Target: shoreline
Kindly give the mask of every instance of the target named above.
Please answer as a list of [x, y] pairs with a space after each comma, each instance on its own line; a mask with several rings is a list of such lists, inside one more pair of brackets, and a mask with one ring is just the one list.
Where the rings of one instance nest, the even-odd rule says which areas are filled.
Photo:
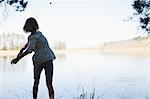
[[[118, 54], [123, 55], [143, 55], [150, 56], [150, 36], [148, 37], [138, 37], [131, 39], [118, 41], [114, 41], [101, 44], [94, 47], [88, 48], [81, 48], [65, 49], [53, 49], [54, 53], [58, 54], [75, 53], [90, 53], [99, 54], [103, 54], [118, 55]], [[19, 50], [0, 50], [0, 56], [16, 56], [19, 52]]]
[[[65, 49], [63, 50], [54, 50], [53, 49], [54, 53], [58, 54], [71, 53], [96, 53], [101, 51], [97, 49]], [[0, 50], [0, 56], [16, 56], [18, 54], [20, 50]]]
[[17, 54], [18, 52], [19, 54], [19, 50], [0, 50], [0, 56], [16, 56]]
[[[81, 49], [83, 48], [79, 49], [71, 49], [59, 50], [55, 50], [53, 51], [57, 54], [74, 53], [91, 53], [102, 54], [119, 55], [117, 54], [124, 55], [143, 55], [150, 56], [150, 47], [141, 47], [125, 48], [115, 48], [111, 47], [113, 48], [103, 48], [105, 49], [101, 48], [87, 48], [87, 49], [85, 48]], [[19, 50], [0, 50], [0, 56], [16, 56], [19, 52]]]

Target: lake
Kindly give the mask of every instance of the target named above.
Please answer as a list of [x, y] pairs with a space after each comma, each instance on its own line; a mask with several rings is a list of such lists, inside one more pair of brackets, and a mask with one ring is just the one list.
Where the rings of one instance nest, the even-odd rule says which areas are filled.
[[[81, 53], [72, 52], [66, 53], [56, 54], [57, 58], [54, 62], [54, 71], [53, 82], [55, 91], [56, 99], [83, 99], [79, 97], [84, 95], [88, 97], [95, 91], [95, 99], [150, 99], [150, 89], [149, 91], [150, 85], [150, 57], [145, 56], [129, 55], [120, 55], [96, 53], [85, 53], [87, 52]], [[1, 56], [0, 59], [0, 99], [32, 99], [33, 72], [33, 67], [31, 59], [32, 55], [29, 55], [19, 61], [16, 65], [11, 65], [10, 62], [15, 56]], [[48, 99], [48, 94], [45, 81], [45, 76], [43, 71], [41, 76], [38, 95], [38, 99]]]

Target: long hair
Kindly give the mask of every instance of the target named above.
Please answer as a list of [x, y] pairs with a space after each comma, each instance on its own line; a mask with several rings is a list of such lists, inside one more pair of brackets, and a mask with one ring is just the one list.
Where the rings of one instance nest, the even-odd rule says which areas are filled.
[[24, 31], [27, 32], [32, 32], [30, 33], [36, 32], [39, 28], [37, 21], [36, 22], [35, 18], [31, 17], [27, 19], [23, 28]]

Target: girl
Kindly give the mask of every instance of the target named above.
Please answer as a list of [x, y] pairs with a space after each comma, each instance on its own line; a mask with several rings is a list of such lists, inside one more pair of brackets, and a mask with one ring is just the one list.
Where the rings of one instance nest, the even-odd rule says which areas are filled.
[[50, 99], [54, 99], [54, 91], [52, 83], [53, 73], [53, 60], [56, 58], [54, 53], [53, 52], [50, 48], [46, 38], [43, 35], [39, 30], [38, 32], [39, 27], [37, 21], [33, 18], [32, 17], [27, 19], [23, 28], [23, 30], [27, 33], [31, 33], [28, 38], [28, 43], [21, 49], [16, 58], [11, 61], [11, 64], [15, 64], [23, 57], [30, 53], [34, 52], [34, 54], [32, 58], [34, 67], [34, 77], [33, 94], [33, 99], [37, 99], [38, 87], [39, 83], [40, 75], [43, 69], [45, 69], [46, 83], [48, 90]]

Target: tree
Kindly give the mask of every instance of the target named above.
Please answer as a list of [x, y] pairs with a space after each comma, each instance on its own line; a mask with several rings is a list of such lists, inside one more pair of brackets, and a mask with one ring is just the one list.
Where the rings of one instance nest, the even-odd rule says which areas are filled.
[[150, 32], [150, 0], [134, 0], [133, 4], [132, 5], [132, 6], [135, 11], [133, 14], [134, 16], [138, 17], [138, 21], [140, 22], [140, 28], [145, 31], [146, 31], [146, 32], [149, 36]]
[[6, 9], [7, 4], [8, 5], [12, 6], [16, 8], [16, 12], [17, 11], [21, 12], [24, 11], [28, 3], [28, 1], [20, 0], [0, 0], [0, 4], [4, 4]]
[[14, 7], [16, 9], [14, 10], [20, 12], [24, 11], [27, 6], [28, 2], [29, 1], [19, 0], [0, 0], [0, 26], [1, 28], [2, 21], [7, 19], [8, 15], [7, 7], [10, 6]]

